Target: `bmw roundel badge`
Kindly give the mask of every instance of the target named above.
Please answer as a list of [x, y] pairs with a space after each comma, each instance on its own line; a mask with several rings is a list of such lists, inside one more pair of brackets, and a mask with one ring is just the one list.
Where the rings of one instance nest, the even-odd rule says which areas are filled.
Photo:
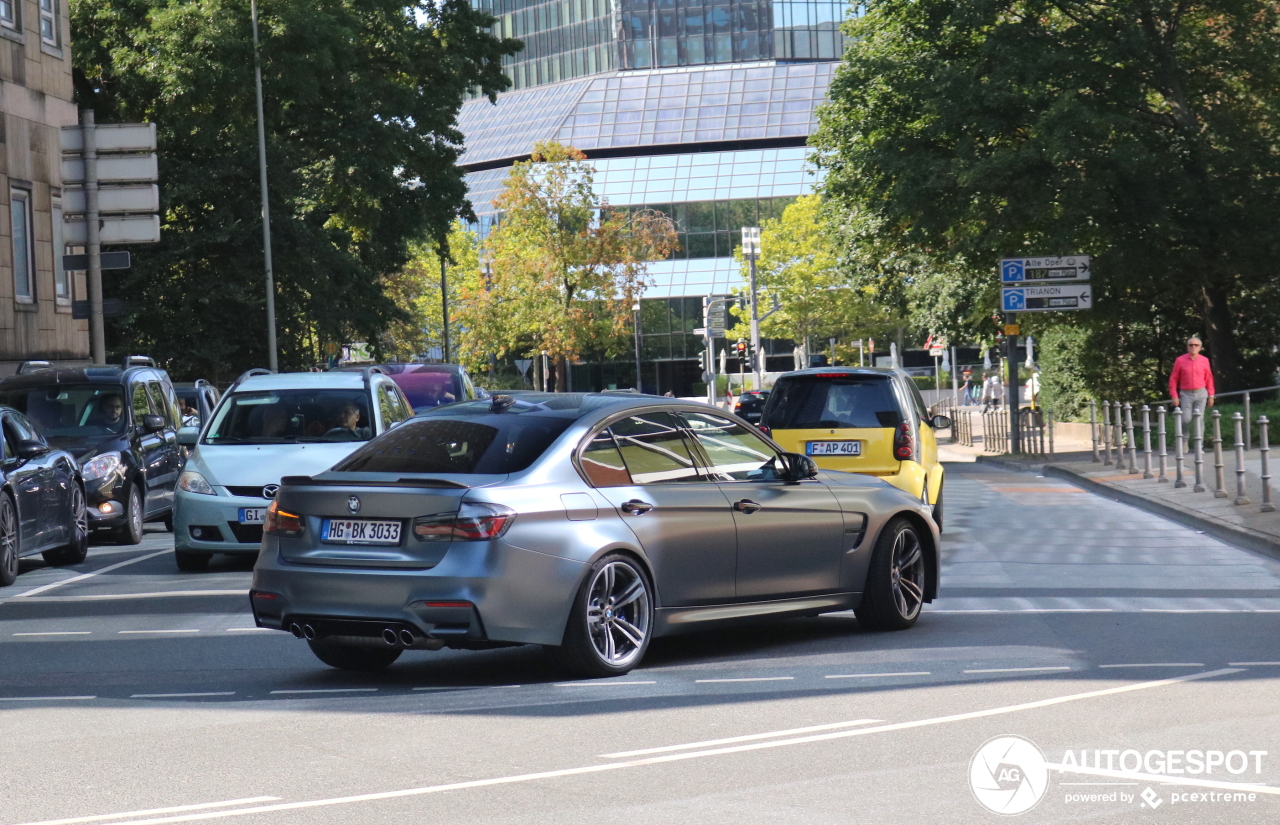
[[360, 500], [357, 496], [353, 495], [348, 498], [348, 508], [351, 513], [356, 513], [360, 510], [361, 504]]

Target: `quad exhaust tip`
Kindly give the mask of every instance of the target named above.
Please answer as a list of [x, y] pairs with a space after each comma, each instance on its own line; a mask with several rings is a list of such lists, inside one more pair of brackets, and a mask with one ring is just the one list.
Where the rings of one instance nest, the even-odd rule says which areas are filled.
[[396, 632], [393, 628], [388, 627], [383, 630], [382, 637], [387, 644], [393, 646], [398, 644], [399, 642]]
[[312, 641], [317, 637], [314, 629], [310, 624], [300, 625], [296, 622], [289, 625], [289, 632], [296, 638]]

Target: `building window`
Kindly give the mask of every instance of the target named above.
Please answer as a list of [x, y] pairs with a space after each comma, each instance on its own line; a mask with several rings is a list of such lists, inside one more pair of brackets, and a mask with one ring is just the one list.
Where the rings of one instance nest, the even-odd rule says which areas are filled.
[[18, 189], [11, 189], [11, 209], [12, 243], [15, 301], [22, 303], [33, 303], [35, 299], [33, 277], [34, 268], [33, 251], [33, 241], [30, 230], [31, 226], [30, 192]]
[[71, 302], [72, 298], [70, 274], [66, 271], [63, 265], [63, 257], [66, 251], [66, 247], [63, 238], [63, 212], [60, 199], [54, 198], [52, 202], [51, 212], [53, 248], [53, 267], [55, 282], [55, 296], [57, 303], [66, 304]]
[[54, 46], [58, 46], [57, 29], [57, 0], [39, 0], [40, 16], [40, 31], [42, 40], [46, 43]]
[[12, 29], [17, 29], [17, 23], [16, 8], [14, 0], [0, 0], [0, 25]]

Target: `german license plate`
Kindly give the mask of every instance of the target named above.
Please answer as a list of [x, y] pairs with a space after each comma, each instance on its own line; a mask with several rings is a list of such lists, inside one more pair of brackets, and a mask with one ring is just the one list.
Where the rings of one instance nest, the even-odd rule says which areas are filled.
[[807, 449], [807, 454], [811, 456], [859, 456], [861, 452], [861, 441], [811, 441], [806, 443]]
[[324, 519], [322, 523], [321, 540], [326, 542], [368, 545], [399, 545], [400, 541], [401, 525], [400, 521], [356, 519]]
[[244, 524], [263, 524], [265, 521], [266, 508], [239, 508], [239, 523]]

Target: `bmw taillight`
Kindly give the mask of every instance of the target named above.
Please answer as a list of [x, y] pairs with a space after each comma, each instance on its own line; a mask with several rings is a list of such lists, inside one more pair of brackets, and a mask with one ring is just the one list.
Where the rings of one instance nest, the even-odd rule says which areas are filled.
[[900, 424], [894, 439], [894, 456], [899, 460], [909, 460], [913, 458], [914, 448], [914, 440], [911, 430], [911, 426], [908, 421], [904, 421]]
[[264, 522], [264, 530], [267, 534], [295, 538], [300, 537], [304, 531], [304, 524], [302, 516], [285, 511], [279, 508], [278, 501], [272, 501], [267, 510]]
[[414, 521], [413, 533], [421, 541], [438, 542], [490, 540], [502, 536], [509, 528], [516, 515], [515, 511], [501, 505], [482, 503], [463, 503], [456, 513], [439, 514], [420, 517]]

